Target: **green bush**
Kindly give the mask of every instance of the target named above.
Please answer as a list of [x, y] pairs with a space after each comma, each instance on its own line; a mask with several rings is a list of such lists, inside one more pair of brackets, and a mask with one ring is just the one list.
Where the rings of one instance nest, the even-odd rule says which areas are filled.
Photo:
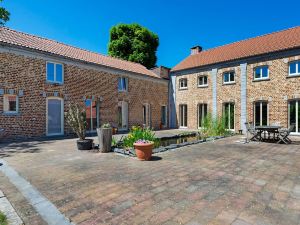
[[224, 136], [230, 134], [230, 130], [229, 132], [226, 128], [226, 120], [225, 116], [224, 116], [217, 118], [213, 118], [211, 114], [208, 114], [203, 121], [203, 125], [199, 132], [203, 138], [205, 138], [213, 136]]
[[152, 129], [148, 128], [142, 128], [138, 126], [133, 126], [130, 131], [128, 135], [123, 140], [123, 146], [126, 147], [133, 147], [133, 145], [136, 141], [141, 140], [146, 140], [150, 141], [157, 142], [158, 139], [155, 136], [155, 134]]
[[69, 109], [65, 116], [66, 120], [66, 121], [73, 130], [76, 133], [80, 140], [84, 140], [85, 139], [87, 123], [86, 120], [86, 113], [83, 107], [82, 107], [78, 104], [70, 104], [69, 107]]
[[6, 217], [1, 211], [0, 213], [0, 225], [8, 225], [8, 222]]

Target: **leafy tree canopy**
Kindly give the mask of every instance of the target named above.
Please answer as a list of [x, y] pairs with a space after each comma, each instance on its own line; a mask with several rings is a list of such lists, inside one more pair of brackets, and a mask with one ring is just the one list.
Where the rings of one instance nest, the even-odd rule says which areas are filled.
[[157, 49], [159, 44], [159, 40], [158, 35], [152, 32], [146, 28], [138, 24], [118, 24], [120, 25], [113, 26], [110, 31], [110, 38], [108, 54], [111, 56], [134, 62], [140, 63], [141, 64], [148, 68], [152, 68], [155, 67], [157, 59], [156, 54]]
[[[0, 26], [2, 26], [9, 20], [10, 14], [5, 8], [1, 7], [0, 8]], [[2, 1], [4, 0], [0, 0], [0, 4]]]

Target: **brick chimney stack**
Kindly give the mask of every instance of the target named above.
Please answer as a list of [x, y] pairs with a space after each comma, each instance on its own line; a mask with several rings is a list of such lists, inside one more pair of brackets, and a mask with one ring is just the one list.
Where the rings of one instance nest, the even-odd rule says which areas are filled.
[[200, 46], [195, 46], [191, 48], [191, 55], [194, 55], [200, 53], [202, 51], [202, 47]]

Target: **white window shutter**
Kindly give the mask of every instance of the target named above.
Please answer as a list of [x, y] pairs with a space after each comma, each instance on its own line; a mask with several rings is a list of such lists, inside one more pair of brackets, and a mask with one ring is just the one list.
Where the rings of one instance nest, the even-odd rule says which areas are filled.
[[124, 101], [122, 101], [122, 127], [128, 129], [128, 103]]

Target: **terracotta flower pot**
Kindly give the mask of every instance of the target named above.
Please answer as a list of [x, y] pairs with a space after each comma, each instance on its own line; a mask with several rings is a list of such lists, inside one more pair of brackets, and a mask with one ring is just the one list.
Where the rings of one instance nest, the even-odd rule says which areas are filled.
[[151, 159], [152, 153], [153, 148], [154, 144], [153, 142], [149, 143], [134, 143], [134, 146], [136, 154], [138, 159], [141, 160], [147, 161]]

